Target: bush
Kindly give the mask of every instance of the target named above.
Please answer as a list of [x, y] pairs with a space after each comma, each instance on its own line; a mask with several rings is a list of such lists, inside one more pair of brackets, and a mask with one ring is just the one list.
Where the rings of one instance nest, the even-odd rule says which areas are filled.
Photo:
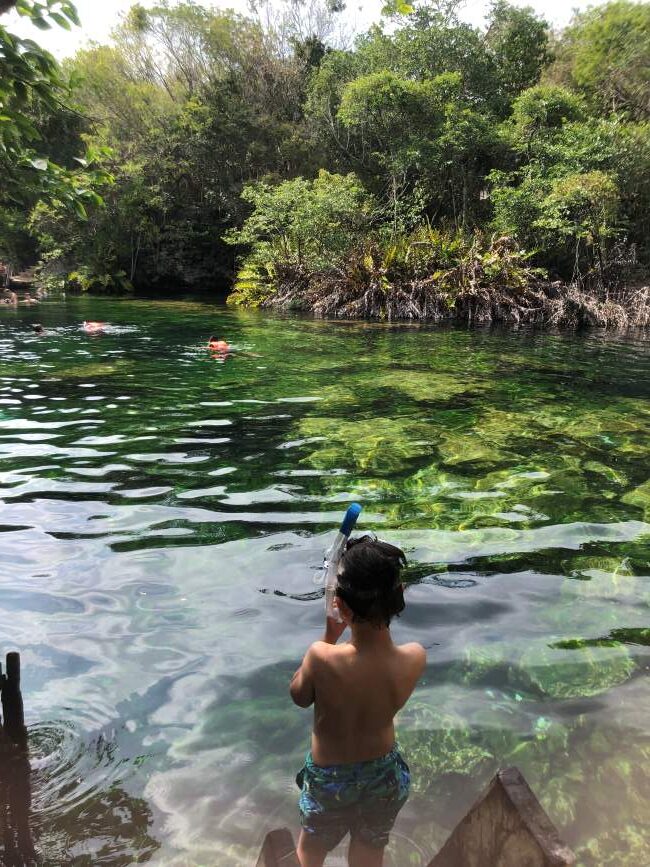
[[537, 85], [525, 91], [518, 96], [513, 103], [512, 124], [517, 134], [524, 139], [529, 138], [537, 133], [560, 128], [569, 121], [583, 120], [585, 113], [585, 107], [581, 98], [566, 88], [550, 85]]
[[537, 253], [542, 262], [552, 263], [561, 270], [576, 277], [581, 274], [602, 275], [608, 252], [618, 234], [617, 225], [620, 203], [620, 195], [616, 179], [611, 174], [598, 170], [589, 172], [572, 172], [541, 176], [534, 172], [513, 173], [493, 172], [490, 177], [494, 210], [493, 228], [498, 232], [513, 235], [528, 249]]
[[296, 274], [335, 265], [371, 222], [375, 203], [354, 174], [340, 175], [321, 170], [314, 180], [299, 178], [273, 186], [266, 182], [259, 182], [245, 186], [242, 196], [254, 209], [241, 229], [228, 232], [223, 238], [232, 245], [248, 245], [250, 250], [241, 263], [230, 299], [231, 303], [259, 306], [271, 293], [281, 271], [285, 274], [290, 266]]

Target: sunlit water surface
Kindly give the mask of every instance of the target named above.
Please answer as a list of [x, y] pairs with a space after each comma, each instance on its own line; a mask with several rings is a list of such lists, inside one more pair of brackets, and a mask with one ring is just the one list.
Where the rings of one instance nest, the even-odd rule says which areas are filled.
[[[50, 865], [251, 865], [266, 829], [285, 824], [297, 830], [295, 776], [307, 745], [311, 714], [291, 706], [286, 685], [308, 643], [318, 637], [324, 607], [313, 578], [333, 529], [351, 499], [365, 504], [362, 525], [407, 549], [408, 608], [394, 629], [397, 639], [419, 639], [430, 653], [425, 679], [399, 721], [399, 738], [414, 775], [413, 796], [399, 819], [387, 862], [424, 865], [499, 766], [519, 765], [584, 866], [639, 867], [650, 862], [650, 691], [649, 687], [650, 343], [642, 337], [496, 334], [373, 324], [329, 323], [244, 314], [200, 303], [88, 300], [42, 303], [38, 309], [0, 311], [1, 650], [22, 651], [26, 710], [31, 729], [35, 833]], [[241, 351], [224, 360], [203, 348], [210, 334], [226, 337]], [[112, 322], [105, 334], [88, 335], [78, 326], [85, 317]], [[46, 335], [31, 334], [28, 323], [40, 320]]]

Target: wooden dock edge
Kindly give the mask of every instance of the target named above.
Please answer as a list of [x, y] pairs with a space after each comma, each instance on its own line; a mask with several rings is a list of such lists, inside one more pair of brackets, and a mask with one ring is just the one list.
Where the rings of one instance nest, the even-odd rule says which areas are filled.
[[286, 828], [270, 831], [265, 837], [261, 852], [255, 867], [301, 867], [296, 854], [295, 844], [291, 832]]
[[454, 830], [443, 847], [430, 863], [428, 867], [512, 867], [562, 867], [575, 864], [576, 856], [561, 839], [559, 833], [518, 769], [511, 767], [498, 772], [484, 793]]
[[[576, 856], [561, 839], [559, 833], [518, 769], [512, 766], [497, 773], [486, 790], [456, 827], [440, 851], [427, 867], [527, 867], [563, 867], [576, 864]], [[287, 828], [270, 831], [266, 836], [256, 867], [300, 867], [292, 834]]]

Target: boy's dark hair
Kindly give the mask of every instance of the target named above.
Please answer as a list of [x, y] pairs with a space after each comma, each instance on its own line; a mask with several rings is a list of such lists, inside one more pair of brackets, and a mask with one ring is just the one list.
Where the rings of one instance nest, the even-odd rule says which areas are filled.
[[389, 626], [393, 617], [400, 614], [404, 609], [405, 605], [400, 573], [401, 567], [406, 564], [406, 557], [399, 548], [368, 536], [349, 541], [339, 564], [336, 595], [345, 602], [352, 611], [354, 622], [368, 622], [378, 627]]

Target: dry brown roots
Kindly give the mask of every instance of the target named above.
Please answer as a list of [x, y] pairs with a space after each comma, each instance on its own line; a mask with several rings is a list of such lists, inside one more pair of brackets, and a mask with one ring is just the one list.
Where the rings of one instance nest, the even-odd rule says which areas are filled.
[[426, 321], [440, 323], [494, 324], [531, 325], [543, 327], [574, 328], [589, 326], [613, 328], [650, 327], [650, 286], [645, 286], [592, 292], [571, 284], [535, 281], [525, 288], [471, 286], [454, 292], [442, 290], [430, 279], [412, 281], [386, 289], [376, 280], [362, 286], [349, 281], [343, 272], [331, 273], [316, 275], [307, 283], [302, 280], [285, 282], [265, 305], [277, 308], [306, 310], [323, 317]]

